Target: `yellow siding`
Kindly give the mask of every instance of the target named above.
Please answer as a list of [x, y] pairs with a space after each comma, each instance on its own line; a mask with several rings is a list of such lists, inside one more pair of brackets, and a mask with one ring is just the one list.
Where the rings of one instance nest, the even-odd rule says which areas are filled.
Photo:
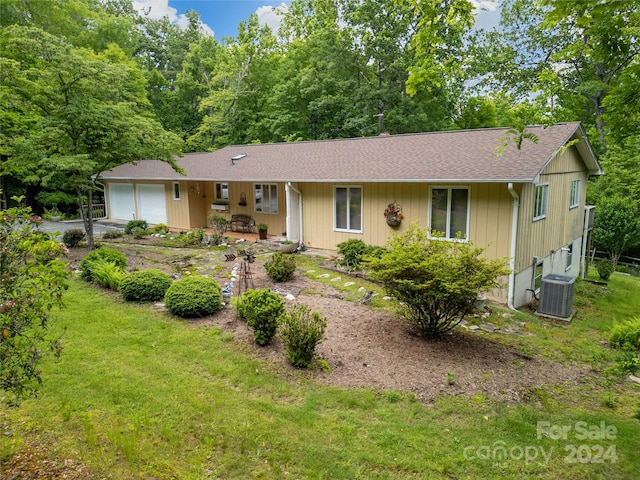
[[[336, 250], [336, 245], [351, 238], [358, 238], [371, 245], [383, 245], [394, 233], [406, 230], [413, 221], [423, 228], [427, 228], [430, 185], [419, 183], [379, 183], [355, 185], [363, 187], [363, 233], [338, 232], [334, 231], [334, 186], [339, 184], [302, 183], [298, 186], [303, 195], [303, 215], [305, 243], [309, 247]], [[487, 249], [486, 253], [487, 257], [505, 257], [509, 255], [512, 200], [505, 184], [481, 184], [465, 185], [461, 184], [455, 186], [470, 187], [470, 238], [474, 244]], [[387, 205], [394, 201], [402, 206], [404, 218], [399, 228], [391, 228], [386, 224], [383, 212]]]
[[[552, 250], [556, 251], [579, 237], [582, 233], [588, 174], [575, 148], [572, 147], [550, 163], [540, 176], [539, 184], [549, 183], [548, 206], [546, 218], [533, 222], [535, 184], [526, 184], [522, 187], [518, 239], [518, 254], [516, 260], [516, 273], [532, 265], [534, 256], [541, 258], [549, 256]], [[578, 207], [569, 209], [571, 185], [572, 180], [580, 180], [580, 191]]]
[[188, 181], [179, 181], [180, 189], [180, 200], [173, 200], [173, 186], [174, 182], [168, 182], [165, 189], [166, 201], [167, 225], [173, 228], [188, 229], [189, 227], [189, 198], [187, 184], [188, 186]]

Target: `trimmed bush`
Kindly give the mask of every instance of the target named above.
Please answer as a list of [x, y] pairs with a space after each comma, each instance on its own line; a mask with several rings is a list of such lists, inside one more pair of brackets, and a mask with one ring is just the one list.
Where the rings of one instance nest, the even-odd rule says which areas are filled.
[[119, 290], [125, 301], [142, 302], [155, 302], [163, 299], [168, 289], [172, 283], [171, 277], [166, 273], [157, 269], [150, 269], [134, 272], [128, 275], [121, 281]]
[[208, 316], [218, 311], [221, 307], [221, 290], [219, 285], [216, 280], [207, 277], [197, 276], [189, 276], [173, 282], [166, 292], [164, 299], [166, 308], [174, 315], [185, 318], [192, 318]]
[[99, 259], [91, 262], [91, 271], [94, 278], [94, 281], [106, 288], [116, 291], [118, 291], [120, 283], [127, 275], [123, 268], [122, 268], [114, 262], [106, 259]]
[[126, 234], [132, 234], [134, 231], [134, 229], [138, 229], [144, 231], [148, 230], [148, 224], [146, 220], [130, 220], [126, 225], [124, 230]]
[[605, 260], [600, 261], [596, 262], [596, 268], [599, 276], [601, 280], [607, 281], [610, 277], [614, 271], [614, 267], [613, 262]]
[[65, 231], [63, 235], [63, 243], [68, 247], [76, 247], [84, 240], [85, 236], [85, 232], [80, 229], [70, 229]]
[[311, 313], [309, 307], [302, 305], [292, 309], [282, 317], [282, 323], [281, 334], [284, 340], [285, 354], [286, 358], [295, 366], [301, 368], [306, 368], [311, 364], [315, 350], [317, 344], [321, 342], [323, 338], [326, 325], [326, 318], [322, 317], [316, 312]]
[[127, 266], [127, 260], [124, 254], [118, 251], [112, 249], [101, 247], [91, 252], [84, 257], [80, 264], [81, 278], [87, 281], [93, 281], [94, 277], [92, 271], [92, 264], [98, 260], [104, 260], [111, 261], [124, 270]]
[[264, 266], [269, 277], [276, 282], [284, 282], [289, 280], [292, 278], [296, 268], [295, 257], [290, 255], [287, 255], [281, 252], [276, 252], [265, 262]]
[[280, 296], [272, 292], [268, 289], [261, 289], [257, 290], [248, 290], [241, 295], [236, 303], [236, 307], [239, 315], [247, 320], [247, 325], [254, 330], [254, 339], [257, 344], [263, 346], [269, 344], [276, 333], [280, 316], [284, 313], [284, 303]]

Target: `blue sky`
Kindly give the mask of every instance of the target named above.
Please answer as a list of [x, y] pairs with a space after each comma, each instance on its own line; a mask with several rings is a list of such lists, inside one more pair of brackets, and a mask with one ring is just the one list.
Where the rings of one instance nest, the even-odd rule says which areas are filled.
[[[184, 15], [188, 10], [192, 9], [199, 13], [203, 22], [218, 41], [225, 36], [235, 37], [237, 33], [237, 26], [243, 20], [247, 20], [252, 13], [257, 13], [261, 24], [267, 24], [277, 28], [278, 22], [278, 15], [273, 11], [274, 7], [290, 5], [290, 0], [132, 0], [136, 8], [151, 8], [151, 15], [155, 18], [161, 18], [166, 15], [173, 22], [180, 24], [187, 24]], [[497, 26], [499, 17], [498, 8], [499, 0], [471, 0], [478, 10], [477, 25], [486, 28]]]

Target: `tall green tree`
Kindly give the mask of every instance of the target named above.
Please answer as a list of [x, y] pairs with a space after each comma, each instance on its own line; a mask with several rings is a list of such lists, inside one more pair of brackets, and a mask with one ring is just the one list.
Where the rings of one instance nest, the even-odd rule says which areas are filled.
[[22, 176], [25, 183], [46, 185], [59, 173], [65, 177], [65, 186], [75, 191], [81, 207], [86, 200], [89, 208], [81, 208], [89, 245], [93, 247], [92, 197], [101, 173], [118, 165], [147, 158], [163, 160], [179, 170], [173, 155], [180, 152], [182, 143], [177, 136], [164, 130], [151, 113], [145, 90], [144, 73], [118, 46], [111, 44], [104, 52], [96, 53], [88, 49], [74, 47], [61, 38], [34, 27], [11, 26], [3, 30], [0, 38], [1, 68], [1, 88], [8, 93], [9, 102], [2, 105], [2, 119], [12, 119], [11, 112], [19, 119], [23, 114], [30, 120], [18, 128], [13, 124], [1, 134], [7, 160], [3, 164], [3, 169]]
[[616, 195], [601, 199], [596, 210], [593, 233], [593, 237], [596, 247], [606, 252], [610, 257], [615, 268], [621, 255], [631, 248], [640, 245], [640, 220], [638, 203]]
[[592, 141], [603, 153], [605, 142], [606, 96], [619, 85], [627, 69], [638, 63], [640, 15], [637, 3], [624, 0], [580, 0], [569, 2], [554, 0], [507, 0], [502, 3], [500, 31], [484, 32], [476, 41], [482, 43], [482, 48], [474, 49], [474, 71], [482, 85], [514, 93], [519, 99], [535, 96], [540, 110], [549, 110], [551, 120], [581, 120], [587, 127], [593, 129]]

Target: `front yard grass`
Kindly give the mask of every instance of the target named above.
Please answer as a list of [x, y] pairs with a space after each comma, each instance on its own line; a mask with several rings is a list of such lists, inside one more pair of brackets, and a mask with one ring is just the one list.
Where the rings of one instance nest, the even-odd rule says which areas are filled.
[[[65, 300], [67, 307], [56, 314], [55, 329], [65, 330], [63, 356], [58, 360], [49, 357], [43, 365], [44, 384], [38, 398], [25, 401], [18, 410], [0, 406], [0, 465], [15, 453], [27, 451], [35, 445], [45, 446], [51, 458], [70, 459], [85, 465], [92, 478], [125, 479], [287, 478], [298, 479], [528, 478], [545, 479], [637, 479], [640, 473], [640, 421], [632, 416], [640, 410], [639, 387], [603, 374], [568, 391], [555, 389], [532, 390], [527, 401], [517, 404], [494, 401], [480, 395], [470, 398], [441, 395], [425, 406], [412, 393], [326, 387], [293, 370], [279, 371], [233, 340], [220, 329], [189, 326], [188, 322], [150, 311], [147, 307], [126, 304], [79, 281], [73, 281]], [[640, 279], [614, 275], [606, 291], [582, 282], [577, 289], [580, 315], [567, 325], [529, 316], [527, 326], [533, 336], [500, 336], [500, 341], [515, 342], [516, 348], [530, 347], [543, 356], [599, 365], [601, 372], [611, 365], [613, 356], [605, 344], [610, 323], [638, 313]], [[543, 422], [549, 436], [537, 430], [538, 422]], [[585, 439], [581, 427], [592, 433]]]

